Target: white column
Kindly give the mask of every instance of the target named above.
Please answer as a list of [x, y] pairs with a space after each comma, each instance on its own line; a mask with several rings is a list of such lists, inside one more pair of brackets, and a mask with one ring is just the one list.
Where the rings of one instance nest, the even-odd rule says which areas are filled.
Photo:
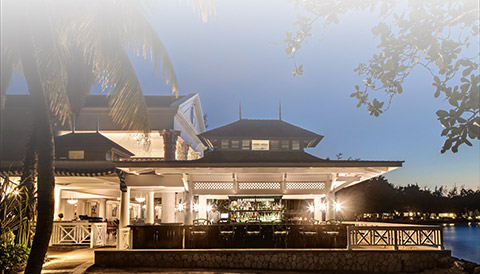
[[199, 195], [198, 197], [199, 207], [198, 218], [201, 218], [206, 219], [207, 217], [207, 197], [204, 195]]
[[99, 199], [99, 200], [98, 217], [105, 218], [103, 219], [107, 218], [106, 213], [106, 199]]
[[171, 192], [173, 193], [162, 193], [162, 223], [173, 223], [176, 221], [175, 214], [175, 193]]
[[120, 209], [120, 213], [119, 228], [123, 228], [129, 225], [130, 225], [130, 213], [129, 209], [130, 205], [130, 189], [128, 186], [125, 192], [122, 191], [121, 194]]
[[191, 191], [185, 193], [185, 205], [184, 224], [187, 225], [192, 225], [194, 217], [193, 216], [193, 205], [192, 200], [193, 202], [193, 196]]
[[315, 198], [314, 196], [314, 219], [315, 219], [319, 221], [323, 221], [323, 215], [322, 204], [321, 197], [316, 196]]
[[62, 212], [60, 210], [61, 204], [61, 188], [59, 187], [55, 187], [54, 194], [54, 220], [58, 218], [58, 214]]
[[331, 191], [327, 193], [326, 202], [327, 209], [326, 210], [326, 219], [327, 221], [331, 220], [335, 220], [335, 193], [332, 191]]
[[152, 191], [148, 193], [146, 201], [146, 219], [145, 223], [149, 224], [153, 224], [155, 222], [154, 203], [154, 194], [156, 194]]

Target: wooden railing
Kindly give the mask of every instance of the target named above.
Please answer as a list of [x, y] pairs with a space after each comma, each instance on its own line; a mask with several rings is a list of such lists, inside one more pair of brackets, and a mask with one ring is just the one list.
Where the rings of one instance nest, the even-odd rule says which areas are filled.
[[53, 229], [50, 241], [50, 245], [87, 245], [91, 247], [102, 246], [106, 245], [106, 231], [107, 227], [106, 223], [99, 223], [77, 222], [54, 222]]
[[401, 247], [434, 247], [443, 250], [443, 239], [442, 228], [439, 226], [414, 226], [403, 225], [399, 226], [347, 226], [347, 248], [350, 249], [357, 247], [392, 247], [397, 250]]

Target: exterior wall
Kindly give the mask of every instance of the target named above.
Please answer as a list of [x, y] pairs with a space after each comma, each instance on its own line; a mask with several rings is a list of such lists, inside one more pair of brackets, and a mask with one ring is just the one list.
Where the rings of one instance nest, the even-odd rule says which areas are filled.
[[95, 266], [104, 267], [149, 267], [172, 268], [188, 268], [257, 269], [280, 270], [313, 271], [356, 272], [370, 273], [421, 272], [428, 269], [446, 267], [450, 257], [450, 251], [416, 250], [401, 251], [383, 250], [363, 250], [349, 251], [345, 250], [279, 249], [272, 250], [224, 249], [222, 250], [95, 250]]

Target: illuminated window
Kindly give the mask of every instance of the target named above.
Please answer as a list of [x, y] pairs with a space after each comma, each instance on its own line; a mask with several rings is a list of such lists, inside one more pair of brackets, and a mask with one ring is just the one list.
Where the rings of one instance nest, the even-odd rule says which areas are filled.
[[250, 141], [248, 140], [242, 140], [242, 150], [249, 150], [250, 148]]
[[229, 147], [229, 140], [221, 140], [221, 148], [224, 149], [228, 149]]
[[84, 151], [78, 151], [70, 150], [68, 156], [69, 159], [84, 159]]
[[234, 149], [239, 149], [240, 147], [240, 141], [238, 140], [232, 140], [231, 143], [231, 148]]
[[292, 143], [292, 150], [299, 150], [300, 148], [300, 142], [297, 140], [293, 140]]
[[269, 150], [269, 140], [252, 140], [252, 150]]

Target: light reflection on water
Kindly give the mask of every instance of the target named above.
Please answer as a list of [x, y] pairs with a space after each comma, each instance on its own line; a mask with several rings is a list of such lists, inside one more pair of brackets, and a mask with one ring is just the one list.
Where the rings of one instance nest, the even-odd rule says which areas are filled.
[[445, 249], [452, 250], [452, 256], [475, 262], [480, 264], [480, 222], [471, 222], [467, 224], [445, 224], [443, 227], [443, 236]]

